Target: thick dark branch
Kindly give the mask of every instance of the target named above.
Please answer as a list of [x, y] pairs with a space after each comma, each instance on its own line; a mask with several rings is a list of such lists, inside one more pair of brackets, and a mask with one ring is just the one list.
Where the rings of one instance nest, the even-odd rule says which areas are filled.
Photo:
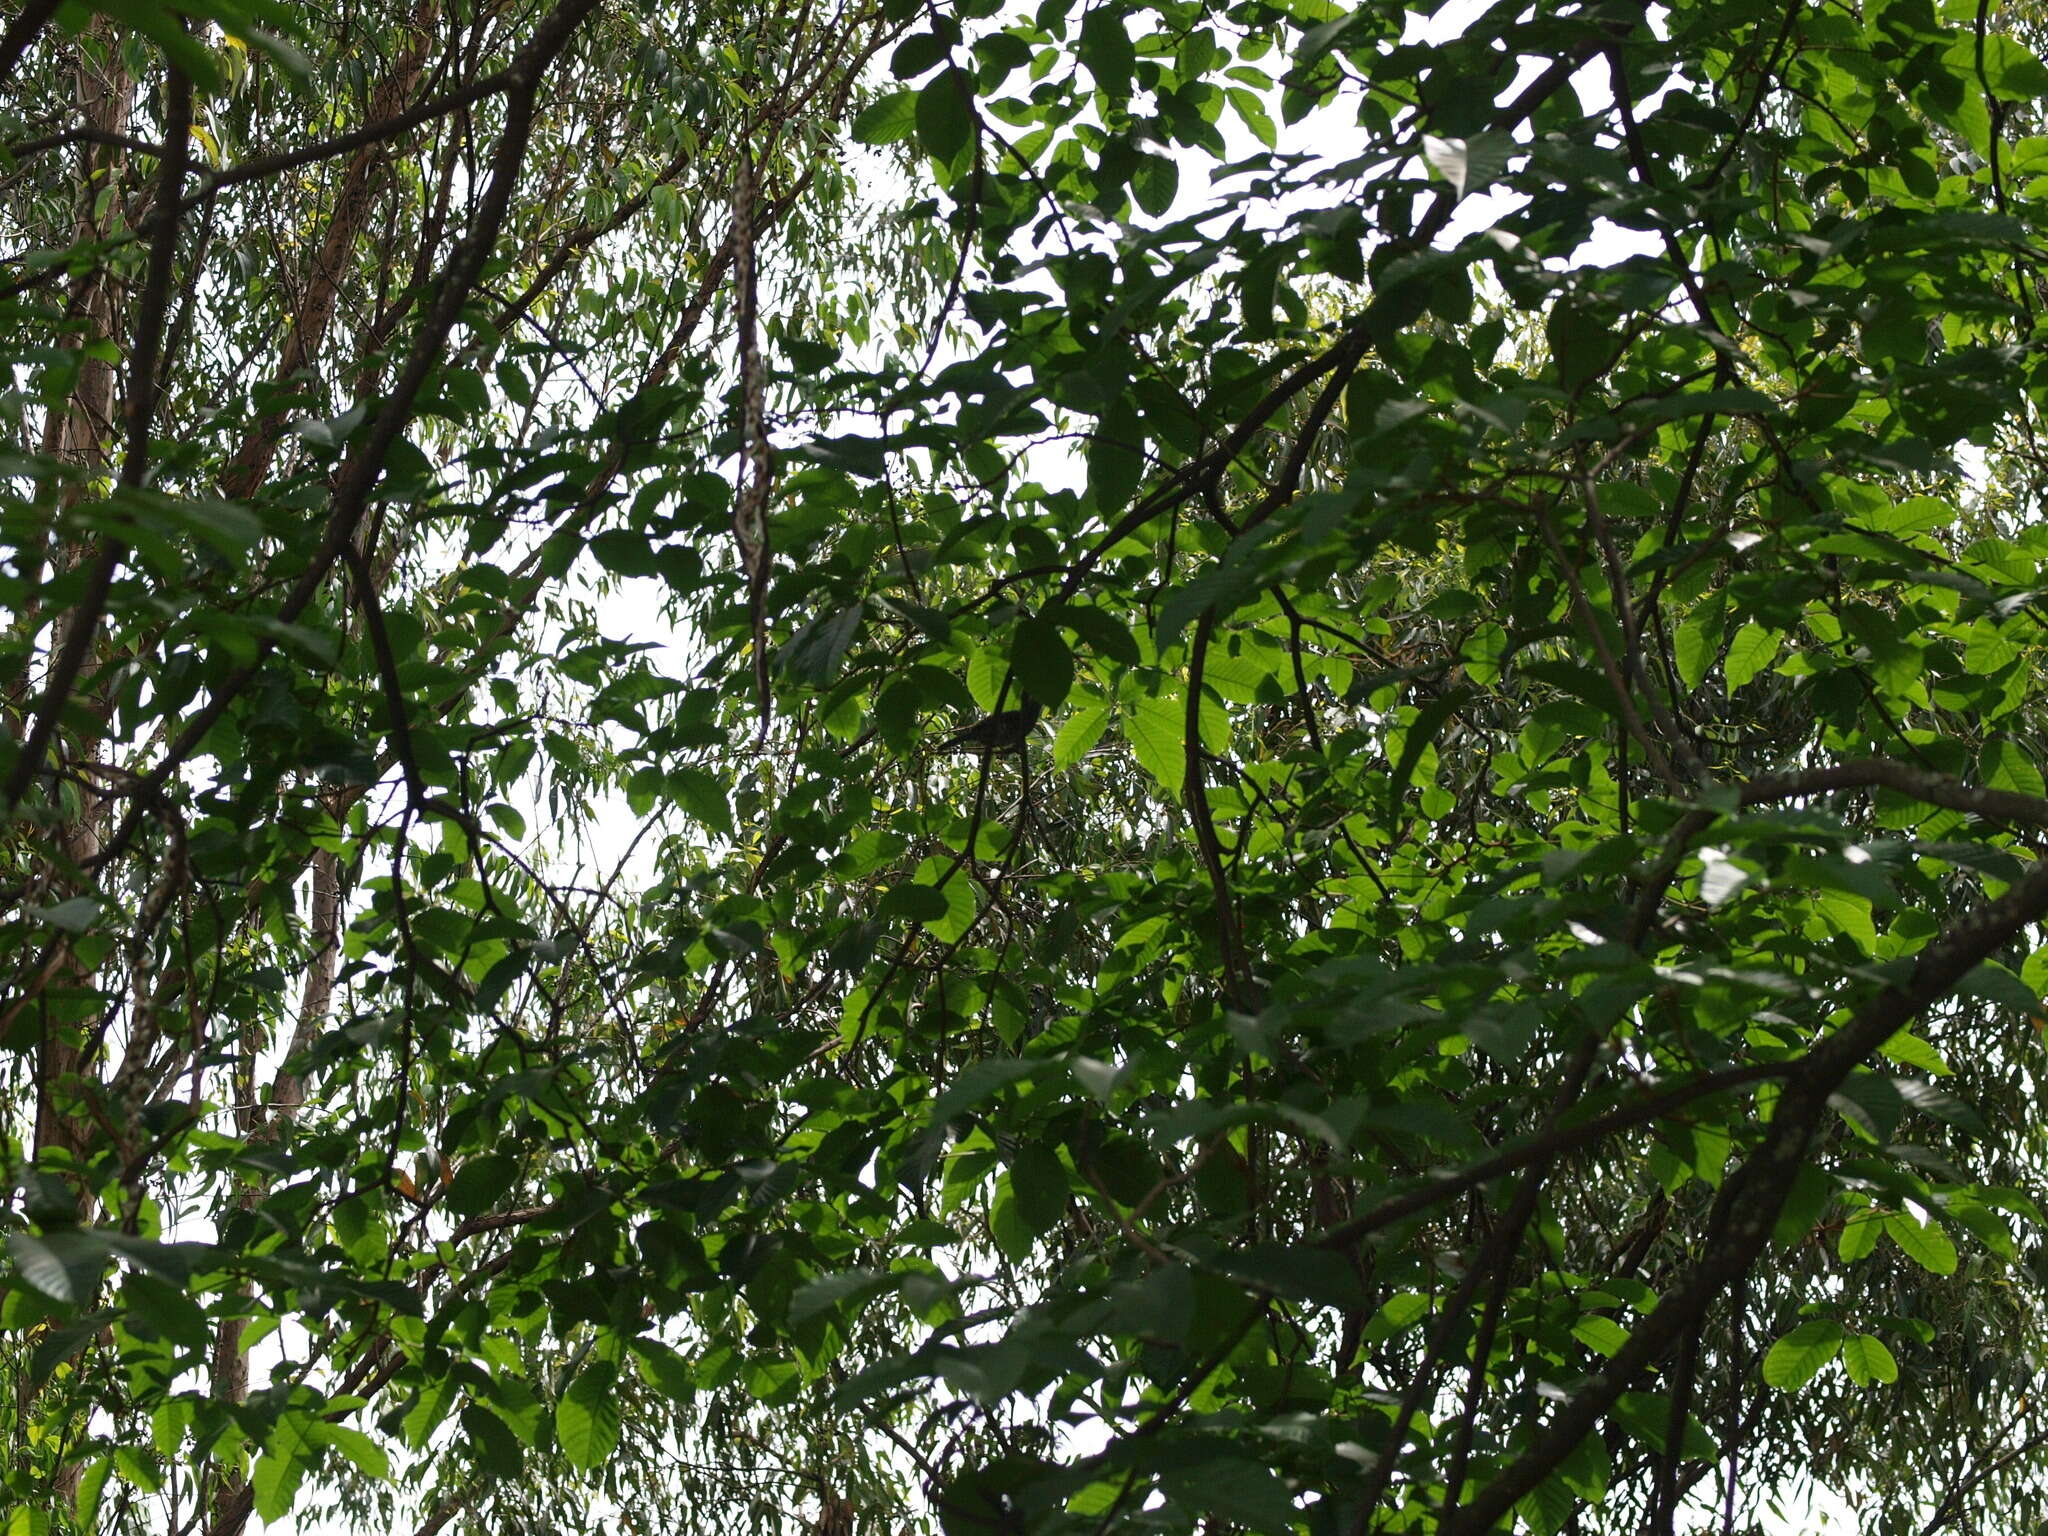
[[1790, 1077], [1798, 1064], [1783, 1062], [1744, 1065], [1694, 1078], [1619, 1109], [1577, 1123], [1562, 1125], [1507, 1147], [1485, 1159], [1432, 1177], [1427, 1183], [1386, 1198], [1368, 1210], [1327, 1230], [1317, 1241], [1317, 1247], [1343, 1249], [1376, 1232], [1529, 1165], [1655, 1121], [1696, 1100], [1758, 1082]]
[[20, 141], [0, 147], [0, 153], [13, 160], [77, 144], [92, 144], [115, 148], [122, 148], [154, 157], [162, 157], [167, 153], [165, 145], [130, 134], [87, 126], [74, 128], [36, 138]]
[[[1996, 820], [2048, 829], [2048, 801], [2016, 792], [1970, 786], [1941, 774], [1888, 758], [1856, 760], [1787, 774], [1762, 776], [1738, 787], [1738, 804], [1744, 808], [1822, 794], [1871, 789], [1886, 789], [1937, 806]], [[1666, 839], [1666, 850], [1636, 896], [1630, 923], [1631, 944], [1636, 943], [1654, 921], [1665, 894], [1693, 844], [1716, 820], [1719, 813], [1711, 809], [1694, 809], [1679, 820]]]
[[1936, 772], [1890, 759], [1861, 759], [1788, 774], [1760, 777], [1741, 787], [1741, 802], [1745, 807], [1825, 793], [1874, 788], [1886, 789], [1932, 805], [2005, 822], [2048, 828], [2048, 800], [2016, 792], [1970, 786]]
[[246, 160], [201, 178], [195, 197], [333, 158], [402, 135], [419, 126], [462, 109], [495, 94], [514, 90], [520, 82], [518, 63], [505, 70], [493, 73], [381, 120], [315, 144]]

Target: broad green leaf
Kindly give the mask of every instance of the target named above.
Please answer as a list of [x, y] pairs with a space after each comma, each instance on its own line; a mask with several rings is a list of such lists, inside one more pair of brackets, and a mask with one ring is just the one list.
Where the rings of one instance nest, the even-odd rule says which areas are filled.
[[1171, 1498], [1253, 1529], [1270, 1531], [1290, 1529], [1298, 1514], [1285, 1484], [1271, 1468], [1243, 1456], [1222, 1454], [1170, 1472], [1161, 1482]]
[[1986, 787], [2042, 798], [2048, 795], [2048, 784], [2044, 784], [2043, 775], [2028, 750], [2011, 737], [1997, 736], [1987, 742], [1980, 756], [1980, 773]]
[[1886, 1346], [1877, 1338], [1862, 1334], [1850, 1334], [1842, 1345], [1842, 1358], [1847, 1374], [1856, 1386], [1865, 1387], [1875, 1383], [1887, 1384], [1896, 1380], [1899, 1373], [1896, 1360]]
[[1572, 1332], [1579, 1341], [1599, 1354], [1612, 1357], [1627, 1343], [1628, 1332], [1610, 1318], [1594, 1314], [1581, 1316], [1573, 1326]]
[[1771, 664], [1778, 654], [1783, 642], [1783, 634], [1752, 621], [1743, 625], [1730, 642], [1724, 664], [1724, 672], [1728, 690], [1731, 694], [1744, 687]]
[[1932, 1076], [1941, 1077], [1952, 1075], [1953, 1070], [1942, 1055], [1929, 1043], [1908, 1031], [1902, 1030], [1879, 1048], [1882, 1054], [1897, 1064], [1925, 1072]]
[[895, 90], [881, 97], [860, 112], [853, 121], [851, 132], [855, 142], [872, 145], [886, 145], [909, 138], [917, 129], [918, 92], [910, 90]]
[[1131, 179], [1132, 193], [1141, 208], [1154, 217], [1163, 216], [1171, 209], [1178, 191], [1179, 181], [1178, 167], [1172, 159], [1161, 155], [1141, 154]]
[[388, 1457], [383, 1448], [362, 1431], [341, 1424], [323, 1423], [316, 1427], [314, 1437], [321, 1443], [335, 1447], [361, 1474], [379, 1480], [388, 1480], [391, 1476]]
[[807, 1283], [797, 1291], [790, 1304], [788, 1316], [791, 1324], [799, 1324], [819, 1315], [839, 1308], [848, 1301], [864, 1301], [882, 1293], [895, 1283], [894, 1277], [880, 1271], [856, 1269], [823, 1276]]
[[686, 1405], [694, 1399], [696, 1387], [694, 1372], [686, 1360], [667, 1345], [643, 1335], [632, 1340], [629, 1347], [643, 1381], [679, 1405]]
[[273, 1428], [250, 1476], [258, 1516], [267, 1522], [278, 1521], [290, 1511], [304, 1476], [316, 1451], [315, 1422], [309, 1414], [297, 1410], [285, 1413]]
[[1033, 1235], [1041, 1236], [1050, 1231], [1066, 1214], [1070, 1200], [1068, 1172], [1057, 1153], [1041, 1143], [1030, 1143], [1020, 1148], [1011, 1165], [1011, 1186], [1019, 1218]]
[[47, 907], [31, 905], [24, 910], [34, 919], [72, 934], [82, 934], [96, 921], [102, 909], [102, 903], [93, 897], [77, 896]]
[[1090, 440], [1087, 459], [1089, 488], [1100, 514], [1114, 514], [1128, 504], [1146, 468], [1145, 438], [1137, 413], [1122, 401], [1117, 401], [1104, 412]]
[[1041, 618], [1028, 618], [1018, 623], [1013, 651], [1013, 661], [1017, 683], [1024, 694], [1036, 699], [1043, 708], [1054, 709], [1064, 702], [1074, 681], [1074, 659], [1057, 625]]
[[1838, 1255], [1845, 1263], [1854, 1263], [1870, 1255], [1876, 1249], [1878, 1238], [1884, 1229], [1885, 1219], [1883, 1213], [1865, 1209], [1852, 1212], [1844, 1221], [1837, 1242]]
[[620, 1411], [614, 1393], [616, 1368], [607, 1362], [594, 1362], [584, 1367], [560, 1398], [556, 1411], [556, 1433], [564, 1454], [574, 1466], [584, 1470], [594, 1470], [607, 1462], [617, 1445], [621, 1428]]
[[1952, 1275], [1958, 1267], [1958, 1254], [1952, 1242], [1937, 1222], [1931, 1221], [1924, 1225], [1905, 1213], [1895, 1213], [1886, 1219], [1886, 1232], [1900, 1249], [1920, 1267], [1936, 1275]]
[[1500, 625], [1490, 622], [1479, 625], [1466, 639], [1461, 649], [1461, 656], [1467, 677], [1475, 684], [1486, 686], [1498, 680], [1508, 648], [1508, 635]]
[[1450, 183], [1461, 199], [1482, 190], [1501, 176], [1516, 148], [1513, 138], [1504, 134], [1482, 134], [1469, 139], [1423, 136], [1424, 156], [1432, 169]]
[[974, 112], [968, 79], [958, 68], [948, 67], [917, 92], [914, 120], [916, 134], [922, 147], [941, 165], [949, 165], [965, 153], [974, 135]]
[[1115, 6], [1099, 5], [1086, 12], [1081, 23], [1078, 51], [1080, 60], [1093, 76], [1098, 89], [1116, 96], [1129, 95], [1136, 56], [1125, 16]]
[[1052, 749], [1054, 767], [1062, 770], [1071, 768], [1091, 751], [1103, 735], [1112, 717], [1112, 711], [1106, 704], [1082, 705], [1070, 713], [1056, 734]]
[[56, 1229], [39, 1237], [19, 1231], [7, 1234], [6, 1250], [21, 1278], [38, 1291], [56, 1301], [75, 1307], [89, 1306], [95, 1298], [106, 1261], [106, 1246], [89, 1233]]
[[1762, 1376], [1767, 1385], [1782, 1391], [1796, 1391], [1809, 1383], [1825, 1365], [1834, 1359], [1842, 1346], [1845, 1335], [1842, 1326], [1832, 1319], [1813, 1318], [1803, 1322], [1772, 1345], [1762, 1362]]
[[989, 1233], [998, 1250], [1013, 1262], [1020, 1262], [1031, 1253], [1036, 1236], [1019, 1208], [1010, 1180], [1006, 1179], [999, 1184], [989, 1209]]
[[427, 1382], [418, 1400], [406, 1414], [402, 1422], [402, 1431], [406, 1444], [415, 1451], [422, 1450], [453, 1410], [459, 1390], [450, 1378], [442, 1378]]
[[1701, 686], [1719, 653], [1724, 630], [1725, 605], [1722, 594], [1717, 592], [1697, 605], [1677, 627], [1672, 640], [1675, 664], [1680, 680], [1688, 690], [1696, 690]]
[[1126, 705], [1123, 721], [1124, 731], [1140, 764], [1170, 796], [1179, 797], [1185, 782], [1186, 766], [1185, 714], [1178, 698], [1143, 694]]
[[[973, 882], [963, 868], [954, 871], [951, 878], [935, 889], [943, 909], [921, 919], [928, 930], [942, 942], [953, 943], [964, 937], [974, 925], [979, 909]], [[937, 879], [941, 867], [922, 871], [919, 878]]]

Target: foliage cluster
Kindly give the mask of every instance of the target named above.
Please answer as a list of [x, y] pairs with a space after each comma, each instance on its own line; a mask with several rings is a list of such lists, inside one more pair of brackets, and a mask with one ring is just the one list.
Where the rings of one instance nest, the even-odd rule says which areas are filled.
[[254, 1518], [422, 1531], [926, 1528], [953, 1535], [1770, 1530], [1826, 1484], [1876, 1533], [2016, 1528], [2044, 1482], [2041, 999], [2048, 987], [2043, 631], [2048, 151], [2033, 9], [1949, 0], [1507, 0], [1445, 12], [1375, 0], [856, 0], [723, 6], [586, 0], [24, 0], [0, 30], [0, 714], [0, 1419], [10, 1531], [239, 1532]]

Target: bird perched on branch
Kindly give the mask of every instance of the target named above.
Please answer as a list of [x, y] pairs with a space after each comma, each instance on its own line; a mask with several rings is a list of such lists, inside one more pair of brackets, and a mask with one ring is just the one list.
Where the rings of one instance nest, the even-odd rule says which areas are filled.
[[999, 711], [954, 732], [938, 743], [937, 751], [969, 751], [982, 754], [1004, 751], [1021, 751], [1042, 712], [1040, 702], [1026, 695], [1021, 707]]

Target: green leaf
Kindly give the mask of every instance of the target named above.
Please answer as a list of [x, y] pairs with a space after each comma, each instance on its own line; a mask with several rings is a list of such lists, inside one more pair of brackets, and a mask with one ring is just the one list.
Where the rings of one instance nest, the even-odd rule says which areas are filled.
[[1876, 954], [1878, 941], [1872, 905], [1867, 899], [1840, 890], [1823, 890], [1813, 893], [1811, 900], [1826, 932], [1838, 932], [1848, 934], [1866, 955]]
[[886, 1272], [867, 1269], [855, 1269], [822, 1276], [807, 1283], [797, 1290], [790, 1302], [788, 1317], [791, 1325], [798, 1325], [823, 1314], [839, 1310], [848, 1302], [866, 1302], [894, 1287], [898, 1278]]
[[103, 906], [97, 899], [87, 896], [77, 896], [48, 907], [27, 904], [23, 909], [30, 918], [73, 934], [82, 934], [96, 921]]
[[1739, 691], [1769, 666], [1778, 654], [1784, 638], [1782, 634], [1754, 622], [1744, 624], [1730, 642], [1724, 665], [1724, 673], [1729, 694]]
[[1090, 441], [1087, 460], [1089, 489], [1099, 513], [1106, 515], [1119, 512], [1128, 504], [1145, 471], [1144, 436], [1136, 413], [1121, 397], [1106, 408]]
[[686, 765], [672, 765], [666, 773], [667, 788], [684, 810], [702, 826], [723, 837], [730, 838], [736, 835], [730, 803], [719, 779], [707, 771]]
[[1283, 1532], [1291, 1530], [1299, 1514], [1285, 1485], [1271, 1468], [1236, 1454], [1221, 1454], [1168, 1472], [1160, 1481], [1169, 1498], [1258, 1531]]
[[951, 861], [932, 860], [920, 872], [920, 882], [930, 880], [930, 886], [940, 898], [941, 910], [919, 919], [933, 936], [945, 943], [954, 943], [965, 937], [974, 925], [979, 912], [973, 883], [963, 868], [955, 868], [942, 886], [936, 883], [949, 867]]
[[278, 1521], [290, 1511], [315, 1449], [313, 1417], [301, 1411], [289, 1411], [280, 1418], [266, 1441], [251, 1476], [256, 1512], [265, 1522]]
[[1423, 705], [1405, 731], [1401, 753], [1388, 780], [1387, 791], [1387, 809], [1390, 820], [1397, 815], [1401, 799], [1424, 756], [1431, 748], [1437, 735], [1457, 712], [1473, 698], [1472, 690], [1465, 688], [1451, 689]]
[[1626, 1345], [1629, 1333], [1611, 1318], [1595, 1314], [1589, 1314], [1579, 1318], [1572, 1328], [1573, 1335], [1589, 1348], [1602, 1355], [1612, 1357]]
[[362, 1431], [341, 1424], [321, 1423], [315, 1427], [314, 1437], [320, 1442], [335, 1448], [361, 1473], [374, 1479], [390, 1480], [389, 1458], [383, 1448]]
[[75, 1509], [80, 1530], [91, 1531], [99, 1529], [97, 1519], [106, 1483], [114, 1468], [113, 1458], [102, 1456], [89, 1464], [80, 1480]]
[[1865, 1209], [1853, 1212], [1844, 1220], [1837, 1242], [1838, 1256], [1846, 1263], [1857, 1262], [1875, 1251], [1879, 1237], [1885, 1226], [1883, 1213]]
[[1141, 209], [1155, 217], [1165, 216], [1172, 207], [1178, 192], [1179, 172], [1176, 163], [1171, 159], [1161, 155], [1141, 154], [1131, 178], [1132, 192]]
[[1851, 1380], [1858, 1388], [1897, 1381], [1899, 1372], [1896, 1360], [1886, 1346], [1877, 1338], [1862, 1334], [1850, 1334], [1842, 1345], [1842, 1360]]
[[690, 1365], [680, 1354], [659, 1341], [643, 1335], [630, 1340], [629, 1346], [642, 1379], [677, 1405], [687, 1405], [694, 1400], [696, 1389], [695, 1374]]
[[825, 688], [836, 678], [846, 653], [860, 631], [864, 616], [864, 605], [856, 603], [818, 617], [794, 636], [778, 657], [778, 665], [785, 674], [814, 688]]
[[1099, 3], [1084, 15], [1080, 31], [1078, 51], [1081, 63], [1094, 78], [1097, 88], [1113, 96], [1129, 96], [1137, 56], [1129, 31], [1130, 23], [1119, 8]]
[[2042, 798], [2048, 795], [2048, 785], [2030, 753], [2018, 742], [2009, 736], [1996, 736], [1986, 742], [1980, 755], [1979, 772], [1986, 787]]
[[877, 146], [892, 144], [908, 138], [917, 130], [919, 92], [902, 88], [884, 95], [857, 114], [851, 127], [851, 137], [858, 143]]
[[1953, 1070], [1942, 1055], [1931, 1044], [1908, 1031], [1901, 1030], [1880, 1047], [1880, 1053], [1897, 1064], [1924, 1072], [1936, 1078], [1952, 1075]]
[[1019, 1209], [1011, 1182], [1005, 1178], [999, 1185], [989, 1211], [989, 1233], [999, 1252], [1013, 1263], [1021, 1262], [1031, 1254], [1035, 1244], [1035, 1235]]
[[1005, 692], [1004, 684], [1008, 676], [1007, 664], [1000, 652], [993, 647], [984, 646], [973, 649], [969, 656], [966, 680], [969, 693], [977, 707], [986, 713], [995, 711], [1000, 694], [1006, 707], [1015, 707], [1017, 690], [1013, 682]]
[[1027, 1230], [1035, 1236], [1041, 1236], [1052, 1230], [1066, 1216], [1070, 1198], [1068, 1173], [1057, 1153], [1041, 1143], [1033, 1142], [1021, 1147], [1011, 1163], [1011, 1185], [1019, 1216]]
[[905, 918], [919, 922], [928, 922], [945, 918], [950, 908], [946, 894], [932, 884], [912, 881], [894, 886], [884, 896], [876, 909], [877, 916], [884, 918]]
[[951, 165], [964, 154], [973, 136], [974, 118], [971, 86], [963, 72], [956, 67], [948, 67], [917, 93], [915, 112], [915, 128], [921, 146], [941, 165]]
[[1055, 767], [1062, 770], [1069, 769], [1086, 756], [1102, 737], [1113, 714], [1107, 705], [1093, 704], [1075, 709], [1063, 723], [1055, 738], [1052, 749], [1052, 757]]
[[1074, 660], [1057, 625], [1042, 618], [1023, 619], [1017, 626], [1013, 648], [1013, 664], [1018, 686], [1047, 709], [1057, 708], [1065, 700], [1073, 684], [1075, 672]]
[[1185, 719], [1180, 704], [1173, 697], [1140, 696], [1127, 706], [1124, 715], [1124, 731], [1140, 764], [1170, 795], [1178, 798], [1185, 783], [1186, 763]]
[[1500, 625], [1489, 622], [1477, 626], [1466, 638], [1459, 652], [1467, 678], [1476, 685], [1487, 686], [1499, 680], [1508, 648], [1508, 635]]
[[1803, 1322], [1771, 1346], [1762, 1363], [1762, 1376], [1767, 1385], [1782, 1391], [1795, 1391], [1807, 1385], [1825, 1365], [1834, 1359], [1841, 1348], [1845, 1337], [1843, 1327], [1833, 1319], [1813, 1318]]
[[1618, 343], [1608, 315], [1591, 306], [1568, 299], [1554, 304], [1546, 322], [1546, 334], [1558, 376], [1558, 384], [1568, 393], [1573, 393], [1604, 373], [1615, 359]]
[[89, 1306], [96, 1298], [107, 1255], [106, 1245], [87, 1232], [56, 1230], [39, 1237], [22, 1232], [8, 1233], [5, 1247], [22, 1279], [49, 1298], [74, 1307]]
[[556, 1433], [563, 1452], [573, 1466], [588, 1471], [604, 1465], [616, 1447], [620, 1433], [620, 1411], [614, 1395], [616, 1367], [606, 1362], [595, 1362], [584, 1367], [562, 1396], [556, 1410]]
[[1423, 140], [1424, 156], [1432, 169], [1450, 183], [1458, 197], [1463, 198], [1484, 189], [1502, 175], [1517, 147], [1511, 134], [1479, 134], [1471, 138], [1441, 138], [1425, 134]]
[[1721, 593], [1716, 593], [1710, 599], [1700, 602], [1678, 627], [1673, 637], [1674, 662], [1681, 681], [1688, 690], [1698, 690], [1718, 656], [1724, 629], [1724, 606]]
[[1932, 1220], [1924, 1225], [1902, 1212], [1888, 1216], [1885, 1225], [1886, 1233], [1899, 1248], [1920, 1267], [1936, 1275], [1952, 1275], [1958, 1267], [1958, 1254], [1952, 1242], [1940, 1226]]
[[444, 1378], [429, 1381], [422, 1389], [419, 1399], [407, 1412], [402, 1422], [401, 1430], [406, 1446], [415, 1451], [422, 1450], [448, 1417], [458, 1396], [458, 1389], [452, 1379]]

